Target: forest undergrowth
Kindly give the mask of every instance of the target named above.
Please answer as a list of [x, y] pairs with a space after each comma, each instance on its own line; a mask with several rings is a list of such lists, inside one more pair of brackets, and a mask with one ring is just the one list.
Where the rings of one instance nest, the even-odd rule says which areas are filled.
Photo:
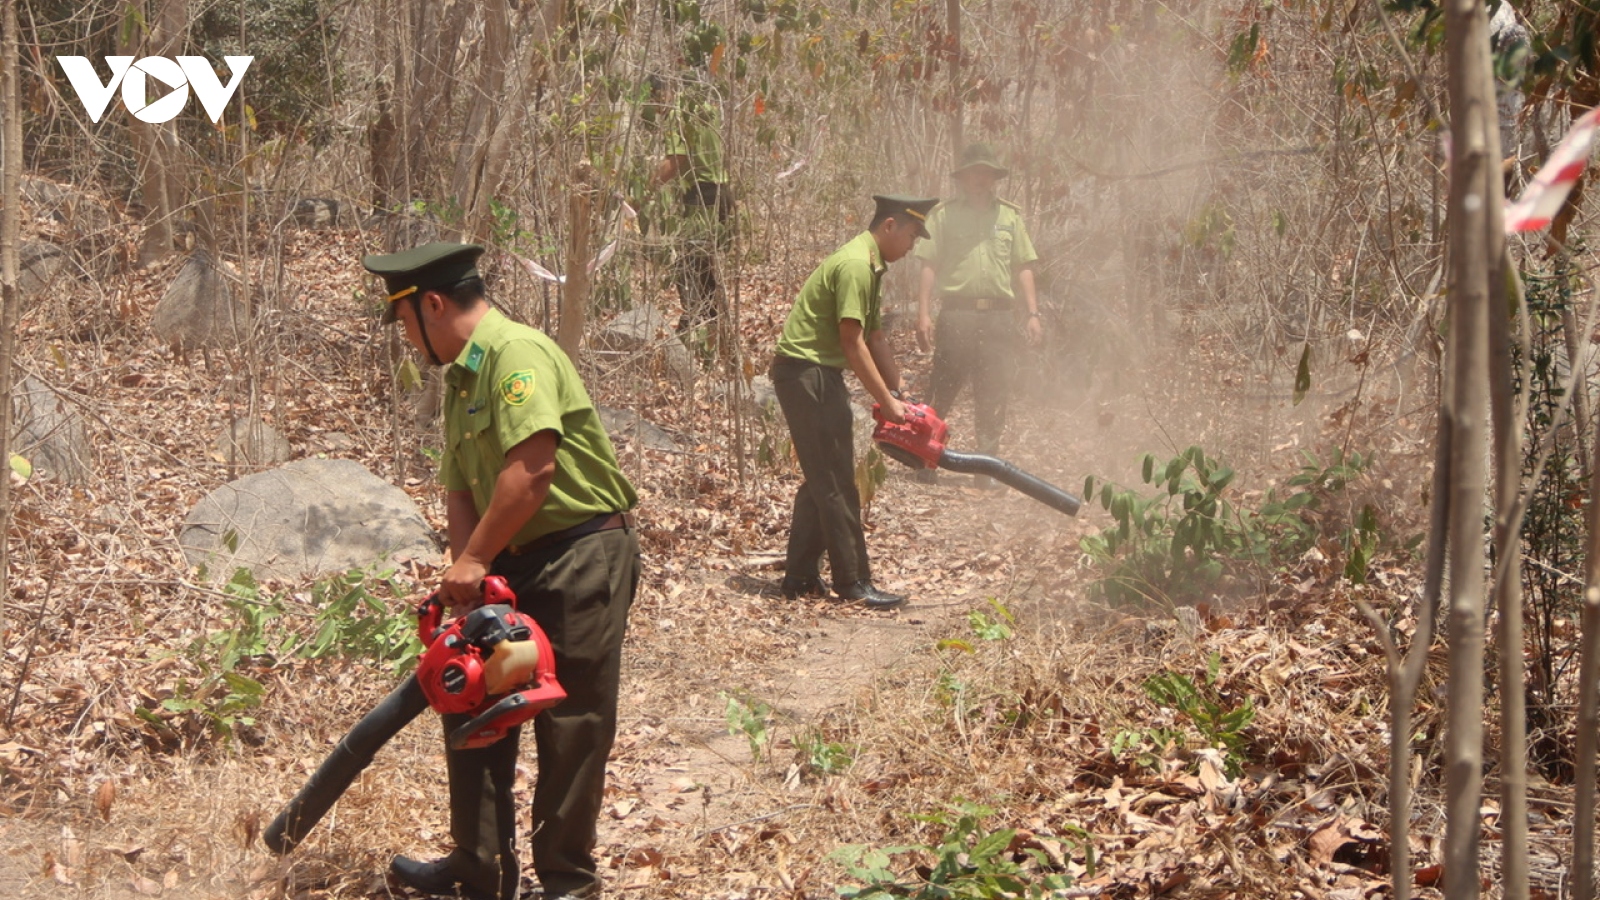
[[[1385, 882], [1386, 692], [1382, 650], [1354, 601], [1364, 600], [1408, 635], [1418, 594], [1411, 538], [1422, 530], [1428, 390], [1405, 396], [1351, 363], [1350, 390], [1328, 389], [1293, 404], [1289, 389], [1236, 352], [1235, 343], [1197, 329], [1178, 336], [1173, 352], [1094, 366], [1037, 355], [1005, 447], [1012, 461], [1075, 492], [1088, 474], [1098, 478], [1078, 520], [1067, 520], [1014, 493], [977, 491], [956, 475], [924, 487], [891, 470], [873, 489], [868, 515], [879, 580], [915, 598], [902, 612], [881, 616], [827, 603], [785, 604], [775, 591], [796, 468], [785, 457], [741, 466], [726, 437], [730, 415], [749, 416], [752, 435], [772, 426], [703, 376], [693, 394], [635, 364], [587, 368], [596, 401], [638, 412], [679, 439], [677, 453], [619, 443], [625, 468], [640, 488], [647, 579], [634, 614], [601, 854], [615, 893], [643, 897], [983, 896], [1020, 886], [1024, 896], [1353, 898], [1377, 895]], [[0, 886], [22, 896], [387, 897], [383, 871], [392, 852], [432, 853], [447, 842], [437, 735], [420, 722], [398, 737], [301, 850], [280, 861], [259, 845], [259, 831], [348, 726], [387, 692], [399, 675], [354, 648], [394, 640], [437, 571], [423, 565], [304, 583], [204, 580], [182, 560], [174, 534], [190, 506], [231, 473], [210, 442], [232, 415], [259, 414], [304, 454], [351, 458], [402, 482], [434, 525], [443, 525], [425, 423], [393, 418], [388, 343], [361, 294], [361, 233], [302, 234], [286, 257], [297, 292], [272, 340], [274, 388], [255, 395], [229, 352], [177, 354], [149, 340], [146, 320], [172, 266], [136, 274], [117, 308], [86, 315], [87, 297], [51, 297], [22, 321], [23, 367], [60, 378], [93, 425], [96, 474], [70, 489], [43, 477], [17, 485], [17, 596], [6, 615]], [[1417, 721], [1417, 883], [1435, 878], [1443, 818], [1433, 771], [1441, 718], [1431, 669]], [[758, 372], [797, 275], [755, 265], [745, 274], [740, 340]], [[1108, 591], [1113, 566], [1087, 552], [1126, 522], [1164, 541]], [[1159, 496], [1225, 504], [1204, 530]], [[335, 628], [346, 652], [300, 653], [319, 628]], [[959, 407], [950, 418], [959, 437], [971, 414]], [[915, 384], [929, 359], [909, 356]], [[538, 767], [526, 753], [523, 792]]]

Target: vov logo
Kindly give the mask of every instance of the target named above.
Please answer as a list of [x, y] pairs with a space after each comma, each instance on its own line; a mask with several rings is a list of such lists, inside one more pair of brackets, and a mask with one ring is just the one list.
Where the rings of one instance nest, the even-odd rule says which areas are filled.
[[[57, 56], [58, 61], [92, 121], [98, 123], [120, 85], [124, 105], [135, 118], [151, 124], [165, 123], [180, 114], [187, 103], [191, 87], [213, 123], [218, 122], [254, 56], [225, 56], [232, 80], [224, 87], [208, 60], [200, 56], [155, 57], [109, 56], [104, 58], [112, 73], [109, 82], [102, 83], [89, 59], [81, 56]], [[169, 92], [153, 101], [149, 100], [148, 83], [152, 78], [168, 87]]]

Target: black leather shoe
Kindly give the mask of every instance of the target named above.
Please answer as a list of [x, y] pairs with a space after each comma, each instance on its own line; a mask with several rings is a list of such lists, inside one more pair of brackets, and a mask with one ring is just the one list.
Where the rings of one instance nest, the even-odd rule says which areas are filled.
[[846, 600], [857, 601], [869, 609], [882, 610], [898, 607], [907, 601], [907, 597], [883, 591], [875, 587], [870, 581], [862, 580], [839, 592], [841, 597]]
[[396, 855], [390, 863], [389, 872], [402, 885], [425, 894], [451, 896], [459, 895], [474, 900], [490, 900], [491, 894], [483, 892], [463, 883], [453, 868], [450, 856], [429, 862], [418, 861], [402, 855]]
[[826, 596], [827, 592], [819, 577], [813, 576], [794, 579], [785, 578], [780, 587], [781, 595], [787, 600], [796, 600], [803, 596], [812, 597]]

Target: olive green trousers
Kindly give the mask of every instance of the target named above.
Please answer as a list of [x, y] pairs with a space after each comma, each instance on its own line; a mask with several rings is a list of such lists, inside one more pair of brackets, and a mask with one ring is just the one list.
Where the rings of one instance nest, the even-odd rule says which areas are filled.
[[[628, 616], [640, 576], [639, 544], [632, 527], [597, 532], [519, 556], [501, 555], [492, 565], [492, 574], [504, 575], [518, 599], [518, 609], [534, 618], [552, 641], [557, 679], [568, 694], [566, 701], [531, 720], [539, 764], [532, 805], [533, 869], [546, 896], [598, 897], [601, 886], [593, 853], [603, 798], [605, 769], [616, 731], [622, 648]], [[516, 900], [521, 870], [516, 856], [513, 788], [521, 728], [494, 744], [477, 749], [446, 752], [450, 791], [451, 834], [457, 849], [452, 858], [454, 873], [475, 891], [506, 900]], [[469, 716], [443, 716], [446, 733]]]
[[789, 427], [792, 443], [805, 479], [795, 496], [786, 560], [786, 581], [817, 577], [821, 557], [827, 552], [834, 588], [841, 591], [871, 577], [854, 464], [852, 411], [842, 369], [777, 355], [770, 370], [774, 389]]

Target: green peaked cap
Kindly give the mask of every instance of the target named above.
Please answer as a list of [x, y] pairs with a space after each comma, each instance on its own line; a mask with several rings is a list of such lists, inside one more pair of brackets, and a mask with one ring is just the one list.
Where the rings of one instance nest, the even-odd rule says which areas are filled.
[[362, 262], [365, 269], [383, 278], [389, 295], [382, 321], [386, 324], [395, 321], [396, 313], [395, 300], [425, 291], [452, 287], [470, 278], [479, 277], [475, 262], [484, 251], [481, 245], [450, 242], [434, 242], [392, 254], [377, 254], [365, 256]]
[[956, 167], [951, 174], [955, 175], [975, 167], [984, 167], [993, 171], [998, 177], [1003, 178], [1009, 175], [1009, 170], [1001, 164], [994, 149], [989, 143], [971, 143], [965, 147], [960, 155]]
[[921, 236], [925, 238], [930, 236], [926, 226], [926, 220], [933, 208], [939, 202], [938, 198], [921, 198], [898, 195], [872, 195], [876, 206], [874, 218], [893, 217], [902, 221], [908, 219], [917, 222]]

